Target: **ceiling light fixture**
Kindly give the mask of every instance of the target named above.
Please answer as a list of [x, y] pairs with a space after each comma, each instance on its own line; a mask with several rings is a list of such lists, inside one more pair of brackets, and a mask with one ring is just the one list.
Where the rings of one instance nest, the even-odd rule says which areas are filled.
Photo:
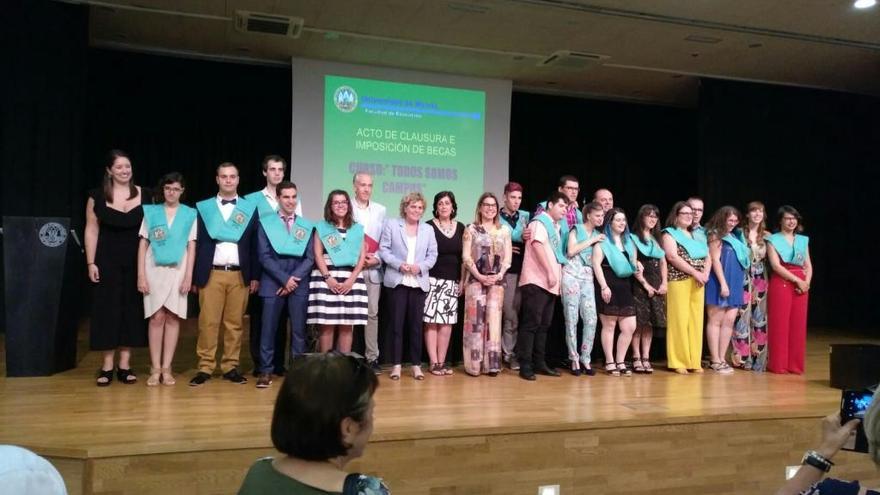
[[865, 9], [873, 7], [877, 4], [877, 0], [856, 0], [854, 3], [854, 7], [858, 9]]

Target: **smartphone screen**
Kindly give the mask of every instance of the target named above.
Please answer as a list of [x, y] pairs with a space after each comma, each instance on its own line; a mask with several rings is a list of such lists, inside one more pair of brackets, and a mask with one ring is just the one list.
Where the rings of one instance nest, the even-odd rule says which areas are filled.
[[[859, 419], [863, 420], [867, 409], [871, 404], [873, 397], [873, 393], [868, 390], [863, 389], [859, 390], [845, 390], [842, 392], [841, 407], [841, 423], [844, 424], [853, 419]], [[867, 440], [865, 436], [863, 424], [859, 424], [855, 434], [842, 448], [847, 450], [866, 453], [868, 450]]]

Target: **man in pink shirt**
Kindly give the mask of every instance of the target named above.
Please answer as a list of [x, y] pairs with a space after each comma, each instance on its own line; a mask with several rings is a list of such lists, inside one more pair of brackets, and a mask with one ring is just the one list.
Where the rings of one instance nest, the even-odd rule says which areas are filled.
[[520, 377], [532, 381], [536, 379], [535, 373], [558, 377], [560, 373], [546, 365], [545, 348], [547, 331], [552, 321], [555, 299], [560, 293], [561, 267], [566, 261], [562, 233], [560, 229], [560, 220], [565, 216], [569, 200], [562, 192], [557, 191], [550, 195], [544, 211], [535, 216], [528, 227], [532, 237], [525, 245], [525, 250], [519, 283], [522, 301], [519, 328], [516, 347], [520, 366]]

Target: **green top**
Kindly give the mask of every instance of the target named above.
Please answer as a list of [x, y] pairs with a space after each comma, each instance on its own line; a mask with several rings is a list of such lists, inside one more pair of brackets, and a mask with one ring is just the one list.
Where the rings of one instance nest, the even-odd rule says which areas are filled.
[[[272, 495], [276, 494], [293, 495], [315, 495], [338, 494], [343, 492], [329, 492], [310, 486], [277, 471], [272, 465], [273, 457], [268, 457], [259, 460], [251, 466], [239, 490], [237, 495]], [[366, 495], [389, 495], [390, 491], [381, 479], [369, 476], [354, 473], [347, 476], [345, 481], [346, 493], [356, 493]]]

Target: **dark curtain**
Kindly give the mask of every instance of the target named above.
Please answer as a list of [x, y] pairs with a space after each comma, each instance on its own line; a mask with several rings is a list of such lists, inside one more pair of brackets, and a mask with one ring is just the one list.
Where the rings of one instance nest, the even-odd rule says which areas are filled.
[[84, 171], [90, 187], [98, 184], [104, 168], [104, 155], [110, 148], [121, 148], [131, 155], [136, 180], [139, 184], [153, 187], [162, 175], [171, 171], [180, 171], [188, 182], [184, 202], [190, 204], [216, 193], [215, 171], [218, 164], [228, 161], [239, 165], [241, 176], [240, 193], [244, 194], [266, 186], [260, 170], [262, 157], [273, 152], [288, 157], [291, 144], [291, 72], [289, 67], [269, 67], [92, 49], [89, 53], [89, 92], [86, 122], [86, 166]]
[[776, 209], [783, 204], [794, 205], [804, 217], [805, 234], [809, 236], [814, 275], [811, 291], [809, 322], [811, 326], [856, 329], [876, 329], [880, 315], [873, 294], [875, 272], [870, 216], [878, 205], [875, 185], [880, 177], [880, 119], [880, 99], [850, 94], [776, 86], [708, 80], [702, 84], [699, 108], [701, 181], [707, 200], [707, 212], [728, 203], [743, 208], [749, 200], [762, 200], [768, 208], [768, 225], [776, 229]]
[[592, 199], [593, 192], [600, 187], [609, 188], [614, 194], [616, 206], [621, 206], [632, 216], [642, 203], [655, 203], [664, 213], [674, 201], [698, 192], [697, 172], [699, 157], [696, 144], [698, 135], [697, 116], [693, 110], [665, 107], [521, 93], [513, 93], [510, 139], [510, 179], [524, 185], [524, 207], [530, 209], [557, 188], [557, 179], [564, 174], [573, 174], [580, 179], [580, 204]]
[[[74, 211], [82, 215], [85, 182], [82, 176], [83, 138], [83, 115], [85, 110], [88, 42], [87, 8], [46, 0], [11, 0], [3, 4], [4, 14], [0, 20], [0, 141], [0, 160], [3, 176], [0, 187], [0, 215], [19, 216], [75, 216]], [[0, 331], [5, 325], [5, 300], [0, 302]], [[0, 274], [0, 293], [6, 294], [3, 278]], [[74, 225], [81, 238], [81, 225]], [[67, 261], [82, 264], [81, 258]], [[8, 254], [0, 250], [0, 258]]]

